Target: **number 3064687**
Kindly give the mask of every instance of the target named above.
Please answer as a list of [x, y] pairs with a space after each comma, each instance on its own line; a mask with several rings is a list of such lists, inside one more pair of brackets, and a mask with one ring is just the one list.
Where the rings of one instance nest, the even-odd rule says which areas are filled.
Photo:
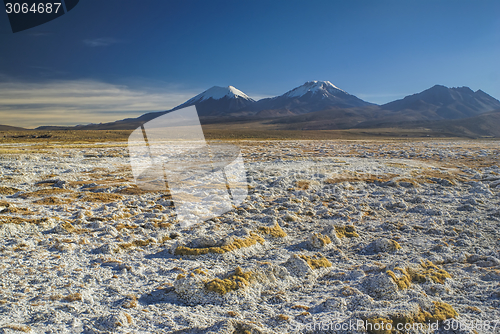
[[15, 14], [22, 13], [26, 14], [29, 13], [37, 13], [41, 14], [45, 13], [49, 14], [54, 13], [58, 13], [59, 9], [60, 9], [61, 3], [41, 3], [35, 4], [30, 5], [26, 3], [6, 3], [6, 11], [8, 14], [15, 13]]

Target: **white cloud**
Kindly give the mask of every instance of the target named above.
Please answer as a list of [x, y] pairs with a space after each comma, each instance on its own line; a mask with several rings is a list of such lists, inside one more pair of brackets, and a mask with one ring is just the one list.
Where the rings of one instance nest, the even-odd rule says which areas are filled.
[[95, 39], [87, 39], [83, 41], [84, 44], [91, 47], [107, 46], [113, 44], [115, 44], [121, 42], [117, 40], [112, 38], [97, 38]]
[[167, 110], [184, 102], [199, 92], [179, 90], [175, 85], [170, 88], [150, 90], [142, 90], [132, 89], [126, 86], [114, 85], [97, 81], [87, 80], [74, 80], [72, 81], [55, 81], [44, 83], [0, 82], [0, 124], [31, 128], [43, 125], [72, 125], [92, 123], [109, 122], [130, 117], [136, 117], [146, 112]]

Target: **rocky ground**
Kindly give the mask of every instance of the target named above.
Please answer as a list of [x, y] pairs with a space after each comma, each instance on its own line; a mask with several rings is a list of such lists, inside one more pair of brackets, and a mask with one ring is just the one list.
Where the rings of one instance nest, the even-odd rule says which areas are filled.
[[128, 166], [127, 146], [119, 143], [80, 145], [3, 144], [0, 148], [0, 333], [327, 333], [390, 333], [387, 327], [407, 326], [407, 332], [433, 332], [432, 324], [437, 323], [439, 332], [474, 333], [499, 332], [500, 322], [500, 180], [499, 143], [494, 141], [425, 142], [367, 141], [241, 141], [249, 182], [249, 196], [241, 206], [217, 218], [181, 230], [169, 194], [143, 191], [135, 186]]

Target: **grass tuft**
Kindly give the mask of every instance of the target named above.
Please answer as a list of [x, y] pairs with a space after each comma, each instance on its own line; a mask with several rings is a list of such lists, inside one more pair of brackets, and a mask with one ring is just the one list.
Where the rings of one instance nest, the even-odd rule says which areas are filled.
[[314, 238], [315, 238], [319, 241], [322, 246], [324, 246], [328, 244], [331, 244], [331, 239], [327, 236], [320, 233], [314, 233], [313, 239]]
[[244, 239], [235, 238], [233, 242], [227, 245], [218, 247], [196, 248], [192, 248], [183, 246], [179, 246], [175, 249], [174, 254], [177, 255], [201, 255], [211, 253], [221, 254], [243, 248], [252, 246], [258, 243], [262, 244], [266, 241], [261, 237], [252, 233], [250, 236]]
[[400, 291], [408, 288], [411, 286], [412, 278], [410, 274], [404, 269], [398, 267], [393, 269], [397, 270], [402, 274], [398, 277], [393, 271], [388, 270], [387, 273], [391, 278], [397, 285]]
[[122, 307], [126, 308], [128, 309], [137, 307], [138, 303], [138, 300], [136, 296], [134, 295], [129, 295], [127, 296], [127, 300], [123, 305], [122, 303]]
[[343, 238], [347, 237], [348, 238], [359, 237], [359, 235], [356, 231], [354, 226], [350, 225], [346, 226], [335, 226], [336, 233], [339, 238]]
[[279, 320], [286, 321], [290, 320], [289, 319], [289, 317], [283, 314], [280, 314], [277, 316]]
[[[443, 302], [436, 302], [435, 300], [433, 310], [429, 312], [419, 309], [418, 313], [414, 315], [399, 315], [401, 314], [392, 315], [387, 318], [377, 317], [366, 319], [367, 323], [372, 325], [366, 328], [368, 333], [377, 334], [387, 334], [396, 333], [396, 327], [404, 328], [406, 324], [417, 324], [422, 327], [422, 332], [427, 328], [429, 323], [441, 322], [451, 318], [456, 318], [458, 314], [451, 305]], [[392, 329], [389, 329], [384, 325], [382, 329], [382, 322], [392, 324]], [[376, 327], [375, 324], [379, 324]]]
[[443, 269], [440, 268], [429, 260], [425, 261], [427, 262], [422, 262], [421, 265], [424, 269], [424, 271], [420, 273], [416, 273], [415, 276], [415, 280], [422, 281], [426, 278], [428, 278], [434, 282], [437, 283], [444, 284], [446, 278], [451, 278], [451, 275]]
[[305, 260], [312, 269], [316, 269], [324, 267], [331, 267], [333, 264], [329, 261], [323, 256], [320, 257], [315, 255], [312, 257], [304, 255], [299, 255], [299, 257]]
[[34, 204], [43, 205], [59, 205], [68, 204], [72, 202], [72, 200], [70, 199], [62, 199], [55, 197], [51, 196], [49, 197], [43, 198], [35, 201], [33, 202]]
[[296, 187], [299, 189], [305, 190], [309, 189], [310, 185], [310, 182], [305, 180], [300, 180], [296, 182]]
[[278, 223], [276, 221], [276, 224], [272, 227], [259, 227], [258, 230], [261, 233], [275, 237], [286, 237], [287, 235], [282, 229]]
[[131, 315], [127, 313], [123, 313], [127, 320], [128, 324], [132, 324], [133, 323], [133, 319]]
[[239, 314], [236, 312], [232, 311], [228, 311], [227, 314], [232, 317], [237, 317]]
[[0, 195], [12, 195], [20, 191], [21, 190], [15, 189], [17, 188], [7, 187], [0, 187]]
[[80, 198], [82, 201], [87, 202], [91, 202], [108, 203], [122, 200], [123, 198], [121, 195], [109, 193], [88, 193]]
[[137, 247], [145, 247], [149, 245], [154, 242], [150, 239], [146, 239], [148, 240], [134, 240], [130, 242], [126, 243], [122, 243], [118, 244], [118, 250], [125, 250]]
[[216, 278], [206, 283], [205, 282], [205, 287], [208, 291], [220, 293], [218, 294], [223, 295], [231, 291], [234, 291], [245, 287], [250, 285], [250, 280], [253, 274], [251, 271], [245, 272], [239, 267], [237, 267], [232, 275], [224, 279]]
[[389, 270], [386, 272], [397, 285], [400, 290], [408, 289], [411, 285], [411, 283], [423, 283], [429, 280], [435, 283], [444, 284], [446, 278], [451, 278], [451, 275], [443, 269], [440, 268], [431, 262], [427, 260], [426, 262], [422, 262], [421, 265], [423, 269], [421, 270], [417, 270], [410, 268], [402, 269], [404, 268], [393, 268], [401, 273], [397, 276], [394, 272]]
[[28, 326], [24, 325], [17, 325], [11, 324], [4, 327], [5, 328], [6, 328], [19, 331], [26, 332], [30, 332], [31, 330], [32, 329]]
[[83, 299], [81, 294], [79, 293], [74, 293], [69, 295], [65, 297], [64, 296], [64, 300], [69, 302], [80, 301]]
[[61, 227], [69, 233], [74, 233], [79, 234], [87, 232], [90, 230], [82, 228], [77, 228], [73, 226], [70, 222], [67, 221], [63, 223], [62, 222]]

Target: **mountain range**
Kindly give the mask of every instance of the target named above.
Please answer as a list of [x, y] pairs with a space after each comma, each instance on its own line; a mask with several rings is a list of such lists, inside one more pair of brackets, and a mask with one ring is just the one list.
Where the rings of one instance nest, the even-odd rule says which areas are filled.
[[[498, 110], [500, 116], [500, 101], [480, 90], [474, 91], [467, 87], [450, 88], [440, 85], [436, 85], [426, 90], [383, 105], [377, 105], [363, 100], [337, 87], [328, 81], [310, 81], [279, 96], [256, 101], [240, 90], [232, 86], [224, 87], [215, 86], [190, 99], [176, 107], [166, 111], [148, 113], [136, 118], [125, 119], [109, 123], [82, 125], [71, 128], [71, 129], [104, 130], [118, 129], [123, 130], [133, 129], [163, 114], [189, 106], [196, 105], [202, 124], [214, 123], [249, 122], [263, 122], [276, 125], [277, 129], [314, 130], [389, 127], [409, 127], [424, 124], [428, 127], [433, 123], [443, 126], [453, 120], [475, 119], [469, 123], [464, 122], [461, 127], [476, 123], [476, 130], [482, 127], [477, 123], [500, 120], [494, 112]], [[49, 127], [45, 126], [37, 129], [42, 130], [69, 129], [65, 127]], [[494, 132], [490, 123], [487, 128]]]
[[341, 108], [362, 107], [369, 106], [374, 104], [364, 101], [353, 95], [352, 95], [337, 87], [328, 81], [309, 81], [303, 85], [291, 90], [280, 96], [260, 100], [245, 109], [240, 111], [254, 112], [258, 117], [267, 117], [304, 114], [327, 109], [333, 107]]
[[397, 111], [409, 110], [426, 113], [428, 118], [433, 119], [456, 119], [476, 116], [476, 115], [496, 109], [500, 108], [500, 102], [484, 92], [480, 90], [474, 91], [467, 87], [450, 88], [440, 85], [436, 85], [420, 93], [408, 96], [402, 99], [385, 104], [380, 107], [384, 110]]

